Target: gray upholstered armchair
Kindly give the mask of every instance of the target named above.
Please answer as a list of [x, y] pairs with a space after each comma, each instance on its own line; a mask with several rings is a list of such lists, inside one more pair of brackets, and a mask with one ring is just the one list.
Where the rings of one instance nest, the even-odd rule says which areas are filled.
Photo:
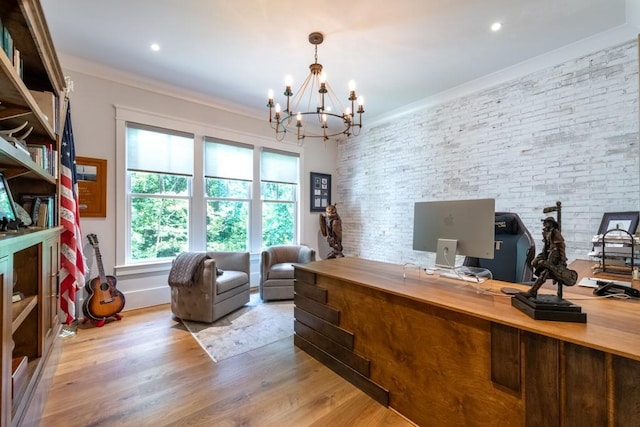
[[[180, 319], [204, 322], [213, 322], [248, 303], [250, 299], [250, 263], [249, 252], [208, 252], [207, 255], [211, 258], [203, 260], [203, 265], [196, 275], [192, 286], [175, 286], [170, 283], [171, 289], [171, 308], [174, 315]], [[221, 275], [216, 274], [217, 269], [223, 270]]]
[[294, 295], [294, 273], [293, 264], [304, 264], [315, 260], [315, 250], [309, 247], [302, 245], [280, 245], [266, 248], [262, 253], [261, 262], [260, 296], [263, 301], [276, 300], [293, 299]]

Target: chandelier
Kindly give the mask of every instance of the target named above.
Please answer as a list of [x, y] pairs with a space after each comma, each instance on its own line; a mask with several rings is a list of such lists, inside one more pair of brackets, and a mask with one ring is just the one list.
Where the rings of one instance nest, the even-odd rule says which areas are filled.
[[362, 115], [364, 111], [364, 99], [356, 95], [354, 80], [349, 81], [349, 95], [350, 107], [344, 108], [327, 81], [322, 65], [318, 63], [318, 45], [323, 42], [323, 34], [316, 32], [309, 34], [309, 42], [315, 46], [315, 62], [309, 66], [310, 72], [306, 79], [295, 94], [292, 91], [292, 79], [290, 75], [285, 78], [285, 88], [286, 106], [283, 111], [279, 103], [274, 103], [273, 90], [269, 90], [267, 107], [269, 107], [269, 121], [271, 126], [275, 131], [277, 141], [283, 140], [287, 132], [296, 133], [298, 142], [307, 138], [321, 138], [326, 139], [343, 134], [347, 136], [358, 135], [362, 126]]

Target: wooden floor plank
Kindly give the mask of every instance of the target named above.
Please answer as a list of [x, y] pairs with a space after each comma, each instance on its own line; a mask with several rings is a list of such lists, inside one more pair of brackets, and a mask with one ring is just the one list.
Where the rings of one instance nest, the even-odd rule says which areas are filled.
[[407, 420], [381, 405], [304, 352], [294, 347], [292, 336], [215, 364], [182, 324], [173, 319], [168, 304], [149, 308], [125, 312], [122, 320], [111, 322], [100, 328], [81, 324], [76, 336], [64, 339], [62, 356], [55, 375], [40, 425], [45, 426], [198, 426], [206, 425], [225, 426], [249, 425], [254, 426], [316, 425], [349, 426], [412, 426]]

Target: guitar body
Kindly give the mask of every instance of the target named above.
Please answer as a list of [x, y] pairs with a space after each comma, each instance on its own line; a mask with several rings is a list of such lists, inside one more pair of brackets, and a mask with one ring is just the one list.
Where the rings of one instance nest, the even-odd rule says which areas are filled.
[[114, 316], [123, 310], [125, 303], [125, 297], [116, 287], [117, 279], [113, 276], [108, 275], [105, 282], [101, 281], [100, 277], [96, 277], [85, 285], [85, 289], [89, 295], [83, 304], [83, 311], [84, 315], [96, 321], [104, 320], [106, 318]]
[[104, 323], [105, 319], [115, 316], [119, 321], [119, 313], [124, 308], [125, 300], [123, 293], [116, 289], [117, 278], [113, 276], [105, 274], [102, 262], [102, 259], [98, 244], [98, 237], [94, 234], [90, 234], [86, 236], [94, 248], [99, 272], [99, 277], [95, 277], [89, 282], [85, 284], [85, 289], [88, 293], [88, 297], [83, 304], [83, 312], [86, 317], [96, 322], [101, 327]]

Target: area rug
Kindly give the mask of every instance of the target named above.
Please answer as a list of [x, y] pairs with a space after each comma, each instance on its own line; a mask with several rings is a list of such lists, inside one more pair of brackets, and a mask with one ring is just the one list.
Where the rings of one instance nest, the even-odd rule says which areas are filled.
[[183, 321], [184, 325], [216, 363], [220, 361], [263, 346], [293, 335], [293, 310], [294, 306], [293, 301], [275, 301], [263, 302], [257, 292], [253, 292], [247, 305], [211, 324], [188, 321]]

